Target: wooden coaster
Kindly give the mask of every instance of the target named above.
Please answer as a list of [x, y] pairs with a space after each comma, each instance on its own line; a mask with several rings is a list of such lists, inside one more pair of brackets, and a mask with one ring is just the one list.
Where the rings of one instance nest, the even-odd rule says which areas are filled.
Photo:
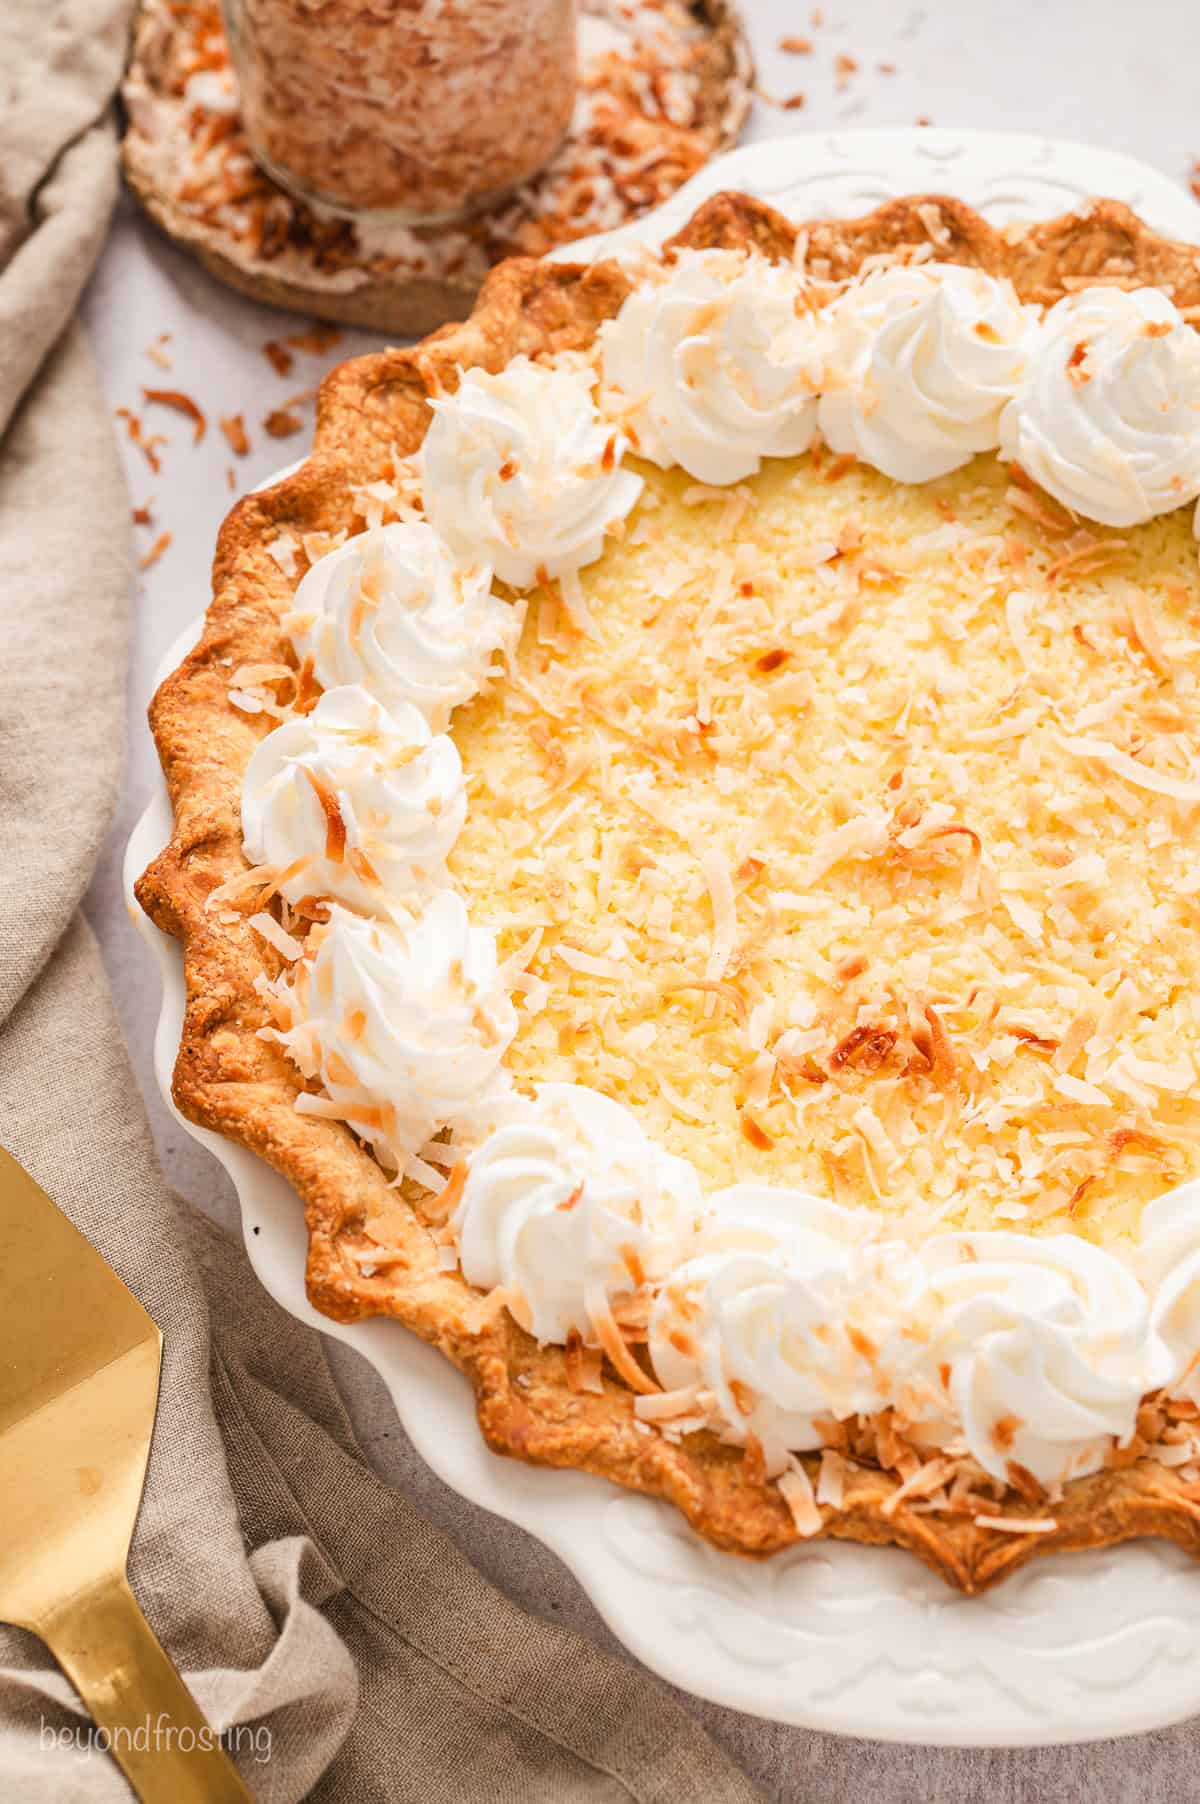
[[582, 0], [580, 11], [580, 92], [572, 128], [558, 156], [531, 184], [497, 208], [454, 228], [361, 226], [317, 212], [288, 195], [253, 163], [243, 133], [218, 0], [142, 0], [123, 95], [128, 118], [122, 158], [129, 186], [154, 222], [231, 287], [274, 306], [406, 337], [423, 335], [445, 321], [465, 317], [489, 268], [509, 254], [542, 254], [593, 232], [620, 226], [666, 199], [713, 155], [736, 141], [750, 108], [753, 71], [743, 26], [729, 0]]

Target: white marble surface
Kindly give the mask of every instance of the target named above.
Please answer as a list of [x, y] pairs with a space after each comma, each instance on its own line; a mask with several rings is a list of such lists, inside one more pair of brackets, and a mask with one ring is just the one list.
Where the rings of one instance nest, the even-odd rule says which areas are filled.
[[[169, 529], [170, 549], [141, 580], [131, 685], [129, 759], [120, 805], [87, 904], [99, 935], [165, 1171], [181, 1195], [230, 1227], [236, 1223], [233, 1195], [217, 1165], [170, 1119], [154, 1089], [149, 1058], [158, 980], [125, 915], [119, 877], [122, 846], [145, 801], [156, 766], [143, 715], [155, 668], [178, 631], [205, 605], [211, 545], [230, 500], [229, 466], [242, 490], [305, 450], [307, 434], [276, 442], [260, 430], [264, 414], [315, 382], [333, 362], [379, 341], [352, 334], [323, 358], [298, 354], [290, 376], [278, 377], [261, 353], [263, 341], [295, 331], [299, 322], [235, 297], [159, 238], [125, 202], [86, 301], [86, 320], [112, 403], [141, 410], [143, 387], [181, 387], [197, 397], [210, 415], [209, 436], [195, 448], [187, 421], [156, 408], [146, 418], [169, 437], [158, 476], [134, 447], [125, 445], [132, 499], [153, 506], [155, 525], [138, 531], [143, 548]], [[807, 105], [793, 112], [758, 103], [749, 134], [755, 137], [840, 125], [910, 125], [925, 117], [937, 124], [1048, 131], [1131, 152], [1184, 182], [1200, 146], [1190, 54], [1196, 14], [1185, 0], [1091, 0], [961, 0], [950, 10], [869, 0], [834, 0], [815, 27], [810, 8], [775, 0], [745, 0], [764, 92], [779, 98], [803, 91]], [[689, 1700], [691, 1707], [778, 1804], [818, 1795], [830, 1804], [860, 1796], [868, 1767], [873, 1801], [1103, 1799], [1106, 1804], [1172, 1794], [1171, 1760], [1184, 1757], [1187, 1730], [1124, 1744], [1106, 1755], [1102, 1794], [1088, 1752], [986, 1755], [875, 1748], [784, 1729]], [[461, 1500], [433, 1478], [408, 1445], [377, 1377], [351, 1353], [331, 1348], [335, 1369], [368, 1457], [456, 1539], [486, 1574], [523, 1605], [607, 1644], [611, 1639], [567, 1572], [539, 1544]], [[217, 415], [242, 412], [255, 447], [248, 458], [234, 460], [216, 426]], [[812, 56], [783, 55], [776, 42], [785, 32], [811, 38]], [[170, 372], [157, 368], [145, 348], [166, 332]], [[837, 55], [853, 57], [860, 67], [838, 80]]]

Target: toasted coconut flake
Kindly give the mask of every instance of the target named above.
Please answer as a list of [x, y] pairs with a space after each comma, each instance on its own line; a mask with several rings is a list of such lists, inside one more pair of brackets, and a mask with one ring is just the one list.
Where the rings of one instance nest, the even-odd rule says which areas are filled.
[[1008, 1534], [1030, 1534], [1037, 1535], [1055, 1533], [1058, 1527], [1058, 1521], [1051, 1517], [1040, 1518], [975, 1514], [974, 1521], [976, 1526]]
[[172, 541], [172, 535], [170, 531], [163, 531], [148, 550], [139, 558], [139, 569], [145, 572], [158, 562], [169, 547]]
[[560, 941], [554, 947], [554, 955], [571, 969], [586, 975], [617, 982], [629, 981], [633, 975], [631, 966], [618, 960], [589, 953]]
[[588, 1315], [601, 1347], [620, 1377], [637, 1393], [648, 1395], [659, 1392], [661, 1387], [644, 1371], [630, 1352], [614, 1316], [606, 1293], [601, 1285], [588, 1288], [585, 1299]]
[[822, 1451], [816, 1494], [816, 1503], [838, 1511], [844, 1506], [846, 1485], [849, 1468], [844, 1456], [831, 1448]]
[[286, 577], [293, 578], [297, 575], [296, 553], [301, 549], [299, 540], [291, 532], [281, 532], [277, 537], [268, 543], [266, 547], [267, 553]]
[[1200, 780], [1186, 780], [1174, 777], [1142, 764], [1138, 760], [1106, 742], [1086, 737], [1059, 736], [1062, 747], [1080, 758], [1098, 762], [1131, 784], [1160, 795], [1189, 804], [1200, 802]]
[[748, 1143], [760, 1151], [768, 1151], [774, 1144], [773, 1138], [749, 1112], [743, 1111], [741, 1118], [741, 1132]]
[[1056, 1072], [1052, 1080], [1052, 1087], [1065, 1098], [1088, 1107], [1112, 1108], [1114, 1106], [1111, 1098], [1100, 1088], [1066, 1072]]
[[301, 766], [319, 803], [326, 822], [326, 836], [324, 854], [329, 863], [340, 864], [345, 861], [347, 845], [346, 825], [336, 793], [325, 779], [310, 766]]
[[193, 444], [198, 445], [203, 439], [207, 429], [207, 419], [197, 403], [189, 396], [181, 391], [164, 389], [143, 388], [143, 396], [146, 403], [166, 407], [182, 414], [189, 419], [193, 427]]
[[[729, 862], [718, 850], [708, 849], [702, 854], [700, 861], [711, 902], [713, 920], [711, 946], [704, 976], [708, 982], [717, 982], [723, 978], [732, 955], [737, 933], [736, 899]], [[706, 1001], [705, 1014], [711, 1014], [712, 1003]]]
[[910, 999], [908, 1006], [908, 1018], [909, 1032], [915, 1049], [928, 1064], [930, 1076], [939, 1087], [947, 1088], [955, 1082], [957, 1075], [957, 1063], [949, 1036], [935, 1008], [930, 1003], [920, 1004]]
[[1120, 538], [1097, 543], [1089, 540], [1069, 550], [1052, 564], [1046, 574], [1047, 585], [1053, 590], [1067, 576], [1089, 575], [1118, 561], [1127, 547], [1128, 542]]
[[219, 426], [234, 454], [240, 457], [246, 456], [251, 448], [241, 413], [228, 416], [222, 416], [219, 420]]
[[699, 1385], [693, 1384], [681, 1388], [652, 1395], [640, 1395], [635, 1398], [633, 1407], [637, 1417], [643, 1421], [655, 1423], [687, 1415], [693, 1412], [696, 1407]]
[[273, 438], [282, 438], [293, 435], [303, 430], [304, 422], [296, 413], [285, 408], [274, 409], [266, 415], [262, 422], [263, 429]]
[[295, 359], [288, 349], [278, 341], [268, 340], [261, 347], [263, 355], [271, 364], [277, 374], [284, 377], [291, 373]]
[[798, 1534], [803, 1538], [809, 1538], [821, 1532], [823, 1521], [810, 1479], [803, 1465], [793, 1458], [787, 1470], [777, 1478], [776, 1484], [789, 1509]]
[[1130, 596], [1127, 606], [1131, 636], [1155, 672], [1165, 680], [1173, 674], [1173, 666], [1165, 648], [1155, 620], [1149, 597], [1140, 591]]
[[314, 321], [309, 326], [286, 337], [285, 344], [292, 348], [313, 355], [322, 356], [342, 342], [344, 335], [340, 327], [324, 321]]
[[705, 1112], [691, 1104], [671, 1086], [661, 1073], [656, 1073], [657, 1086], [664, 1099], [675, 1114], [683, 1119], [699, 1123], [708, 1120]]
[[1123, 1071], [1138, 1083], [1183, 1094], [1191, 1091], [1196, 1082], [1196, 1073], [1190, 1062], [1184, 1059], [1171, 1067], [1160, 1061], [1143, 1059], [1127, 1049], [1121, 1056], [1118, 1062]]
[[849, 821], [818, 836], [814, 841], [804, 870], [803, 881], [810, 888], [816, 885], [823, 876], [843, 860], [874, 857], [887, 848], [890, 824], [883, 810], [856, 815]]
[[247, 924], [278, 951], [282, 957], [289, 961], [295, 961], [301, 957], [304, 949], [302, 943], [284, 929], [275, 918], [264, 910], [250, 916]]
[[574, 1393], [603, 1394], [602, 1357], [599, 1349], [585, 1346], [577, 1330], [573, 1329], [569, 1331], [565, 1347], [565, 1367], [568, 1386]]
[[1189, 1438], [1186, 1442], [1179, 1444], [1161, 1443], [1152, 1447], [1139, 1449], [1139, 1456], [1146, 1456], [1169, 1469], [1176, 1469], [1191, 1463], [1200, 1451], [1194, 1438]]
[[1001, 896], [1002, 904], [1017, 927], [1035, 944], [1041, 944], [1045, 937], [1043, 922], [1031, 905], [1020, 896]]
[[407, 1268], [411, 1264], [408, 1254], [401, 1248], [391, 1248], [373, 1245], [369, 1247], [349, 1249], [350, 1256], [359, 1266], [364, 1276], [373, 1276], [381, 1269]]
[[444, 1222], [449, 1220], [461, 1200], [465, 1187], [469, 1169], [468, 1160], [461, 1158], [452, 1167], [446, 1181], [437, 1193], [435, 1205], [423, 1205], [426, 1214], [431, 1214], [432, 1209], [436, 1207], [436, 1218]]
[[955, 1475], [956, 1467], [954, 1460], [940, 1457], [928, 1460], [906, 1478], [889, 1496], [882, 1505], [882, 1513], [887, 1516], [893, 1516], [903, 1504], [913, 1499], [927, 1497], [940, 1490], [950, 1482]]
[[876, 1073], [885, 1064], [897, 1042], [897, 1033], [884, 1025], [861, 1022], [837, 1043], [828, 1057], [828, 1063], [835, 1070], [845, 1067], [868, 1074]]
[[158, 448], [168, 442], [162, 435], [152, 435], [148, 438], [144, 435], [141, 422], [130, 409], [122, 407], [115, 410], [116, 417], [123, 419], [126, 424], [129, 438], [136, 447], [141, 450], [152, 470], [157, 474], [161, 472], [162, 462]]
[[286, 867], [266, 864], [249, 867], [233, 874], [210, 892], [205, 903], [206, 911], [232, 904], [258, 908], [264, 906], [278, 891], [304, 868], [305, 860], [298, 860]]
[[1040, 717], [1040, 709], [1034, 705], [1025, 709], [1008, 721], [1002, 721], [990, 727], [971, 730], [965, 737], [973, 744], [986, 745], [1013, 739], [1023, 739], [1037, 723]]
[[748, 1009], [745, 999], [732, 983], [721, 981], [714, 981], [707, 978], [686, 978], [662, 986], [662, 995], [691, 990], [699, 991], [726, 1001], [740, 1021], [744, 1023], [748, 1020]]

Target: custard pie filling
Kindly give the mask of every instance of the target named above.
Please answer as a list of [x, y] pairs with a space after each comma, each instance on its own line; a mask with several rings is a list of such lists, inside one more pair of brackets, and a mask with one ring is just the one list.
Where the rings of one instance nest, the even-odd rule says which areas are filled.
[[1200, 494], [1200, 340], [1163, 292], [1085, 285], [1044, 309], [980, 270], [916, 259], [834, 285], [751, 253], [686, 251], [646, 268], [593, 350], [459, 372], [382, 523], [328, 552], [300, 583], [288, 623], [300, 669], [296, 708], [259, 746], [242, 787], [244, 850], [283, 910], [256, 916], [285, 966], [259, 985], [275, 1040], [307, 1080], [296, 1107], [349, 1125], [437, 1230], [445, 1268], [492, 1292], [538, 1343], [564, 1346], [585, 1390], [608, 1359], [651, 1434], [713, 1430], [777, 1480], [803, 1534], [821, 1523], [800, 1453], [824, 1449], [821, 1486], [837, 1492], [848, 1424], [890, 1411], [932, 1492], [965, 1466], [1043, 1502], [1129, 1445], [1149, 1393], [1200, 1405], [1200, 999], [1195, 498]]

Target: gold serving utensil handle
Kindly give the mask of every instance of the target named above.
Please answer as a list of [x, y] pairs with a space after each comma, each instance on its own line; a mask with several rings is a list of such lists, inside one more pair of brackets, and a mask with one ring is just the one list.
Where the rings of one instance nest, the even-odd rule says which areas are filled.
[[109, 1750], [144, 1804], [252, 1804], [251, 1794], [142, 1614], [127, 1583], [126, 1569], [157, 1409], [162, 1338], [156, 1324], [108, 1265], [23, 1168], [0, 1147], [0, 1619], [30, 1630], [46, 1642], [93, 1717]]
[[72, 1683], [104, 1737], [105, 1744], [143, 1804], [253, 1804], [252, 1796], [142, 1613], [123, 1573], [111, 1574], [93, 1588], [82, 1592], [37, 1625], [37, 1630]]

